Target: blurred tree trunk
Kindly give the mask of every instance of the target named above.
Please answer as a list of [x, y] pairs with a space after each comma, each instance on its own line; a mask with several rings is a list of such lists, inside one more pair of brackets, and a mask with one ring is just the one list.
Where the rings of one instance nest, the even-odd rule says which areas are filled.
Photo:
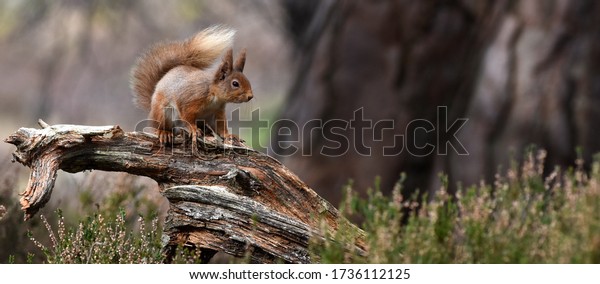
[[[548, 164], [570, 164], [576, 159], [576, 146], [582, 146], [584, 157], [588, 158], [599, 149], [600, 138], [590, 122], [598, 120], [600, 104], [596, 102], [600, 93], [598, 62], [600, 39], [600, 3], [595, 1], [490, 1], [465, 0], [461, 1], [283, 1], [288, 20], [288, 31], [296, 47], [297, 70], [296, 79], [281, 116], [300, 124], [301, 143], [297, 145], [306, 154], [281, 155], [280, 159], [314, 188], [336, 205], [339, 200], [340, 187], [353, 178], [357, 188], [364, 189], [373, 184], [375, 175], [381, 176], [381, 190], [389, 191], [402, 173], [406, 171], [405, 194], [418, 188], [431, 191], [440, 187], [438, 172], [448, 173], [451, 186], [458, 181], [468, 185], [483, 179], [492, 179], [500, 164], [506, 169], [510, 157], [519, 158], [527, 145], [536, 144], [548, 151]], [[349, 138], [350, 150], [340, 157], [328, 157], [319, 152], [323, 146], [333, 147], [337, 145], [316, 131], [311, 134], [311, 119], [340, 119], [349, 121], [361, 107], [365, 121], [393, 120], [394, 129], [383, 129], [381, 137], [373, 136], [373, 129], [363, 132], [364, 146], [371, 146], [371, 153], [365, 153], [358, 138], [349, 127], [340, 132]], [[436, 131], [426, 132], [408, 123], [416, 119], [426, 119], [436, 126]], [[454, 148], [438, 142], [438, 133], [440, 142], [450, 139], [455, 147], [459, 141], [470, 154], [458, 155]], [[457, 118], [467, 118], [468, 122], [458, 131], [446, 131]], [[286, 137], [278, 136], [272, 145], [279, 153], [284, 153]], [[438, 106], [447, 106], [447, 126], [438, 119]], [[428, 143], [437, 147], [433, 153], [421, 156], [423, 150], [411, 146], [424, 146]], [[395, 142], [398, 155], [384, 155], [383, 148], [393, 146]], [[394, 139], [395, 135], [404, 135], [406, 142], [404, 146]], [[457, 133], [458, 141], [451, 139], [452, 133]]]

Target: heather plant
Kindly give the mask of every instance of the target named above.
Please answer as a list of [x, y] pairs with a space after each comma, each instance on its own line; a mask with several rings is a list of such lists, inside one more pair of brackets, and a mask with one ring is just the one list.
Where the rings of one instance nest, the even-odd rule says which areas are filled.
[[578, 159], [576, 168], [563, 172], [558, 167], [545, 176], [543, 166], [546, 153], [540, 150], [535, 158], [531, 152], [519, 168], [515, 163], [503, 174], [497, 174], [493, 184], [482, 183], [466, 188], [459, 188], [455, 195], [448, 194], [447, 178], [442, 176], [442, 186], [433, 197], [425, 195], [419, 200], [415, 195], [406, 199], [401, 193], [401, 181], [397, 184], [391, 197], [385, 197], [380, 193], [377, 181], [373, 190], [368, 190], [368, 198], [360, 198], [353, 190], [351, 184], [346, 187], [347, 196], [340, 209], [346, 217], [361, 218], [369, 251], [369, 255], [361, 256], [349, 253], [343, 244], [353, 240], [357, 233], [342, 229], [329, 237], [329, 241], [312, 246], [313, 253], [326, 263], [356, 262], [361, 263], [600, 263], [600, 162], [594, 162], [589, 172], [583, 171], [583, 162]]
[[138, 220], [140, 230], [136, 233], [129, 229], [125, 221], [125, 213], [121, 212], [113, 218], [107, 218], [101, 214], [95, 214], [88, 217], [76, 227], [67, 227], [60, 211], [55, 232], [44, 216], [40, 217], [48, 232], [51, 243], [49, 247], [37, 241], [33, 236], [29, 237], [43, 253], [48, 263], [162, 263], [162, 257], [160, 239], [161, 231], [158, 226], [157, 218], [152, 221], [150, 227], [146, 228], [146, 223], [141, 216]]
[[[589, 170], [584, 170], [582, 160], [576, 160], [576, 167], [564, 170], [557, 168], [547, 172], [543, 167], [546, 153], [540, 150], [536, 155], [529, 153], [521, 164], [514, 163], [505, 172], [497, 174], [493, 183], [485, 183], [457, 189], [455, 195], [448, 192], [448, 179], [441, 175], [442, 187], [432, 196], [415, 194], [407, 197], [401, 195], [403, 178], [395, 185], [392, 196], [384, 196], [380, 191], [378, 179], [365, 198], [359, 197], [350, 182], [344, 189], [346, 197], [339, 209], [346, 218], [359, 221], [363, 232], [353, 230], [349, 223], [342, 221], [336, 233], [328, 236], [326, 241], [311, 241], [312, 256], [324, 263], [600, 263], [600, 161], [593, 162]], [[50, 237], [50, 245], [44, 245], [32, 238], [50, 263], [164, 263], [161, 240], [162, 231], [154, 213], [149, 226], [143, 218], [138, 219], [139, 229], [127, 225], [125, 211], [115, 209], [129, 198], [114, 197], [111, 205], [87, 217], [75, 227], [66, 225], [60, 212], [55, 232], [42, 216], [42, 222], [46, 227]], [[197, 252], [178, 249], [173, 263], [191, 263], [199, 261]], [[347, 249], [362, 234], [366, 242], [369, 254], [363, 255]]]
[[[142, 193], [145, 188], [137, 185], [134, 179], [127, 175], [119, 175], [100, 183], [101, 176], [90, 175], [81, 185], [82, 189], [79, 193], [79, 202], [82, 208], [81, 212], [70, 210], [64, 212], [60, 210], [48, 217], [54, 221], [49, 221], [44, 215], [40, 215], [41, 224], [45, 227], [45, 235], [38, 232], [27, 234], [38, 249], [35, 253], [41, 252], [43, 256], [42, 261], [48, 263], [162, 263], [164, 259], [161, 240], [162, 234], [162, 229], [159, 222], [159, 209], [154, 200], [146, 197]], [[193, 252], [182, 251], [173, 258], [173, 262], [192, 262], [196, 258], [190, 257]], [[94, 194], [103, 192], [102, 184], [112, 189], [104, 196], [94, 196]]]
[[[125, 212], [121, 210], [118, 214], [110, 214], [106, 217], [100, 213], [89, 216], [76, 227], [65, 226], [65, 221], [60, 211], [57, 212], [58, 218], [55, 230], [42, 214], [40, 218], [48, 233], [50, 241], [49, 246], [43, 244], [30, 234], [31, 241], [41, 250], [45, 257], [45, 262], [50, 263], [73, 264], [85, 264], [89, 263], [106, 264], [125, 264], [129, 263], [148, 264], [165, 262], [165, 255], [163, 251], [162, 232], [157, 217], [148, 222], [141, 217], [137, 219], [138, 229], [134, 230], [127, 225]], [[175, 255], [168, 261], [171, 263], [200, 263], [200, 251], [179, 247], [175, 251]]]

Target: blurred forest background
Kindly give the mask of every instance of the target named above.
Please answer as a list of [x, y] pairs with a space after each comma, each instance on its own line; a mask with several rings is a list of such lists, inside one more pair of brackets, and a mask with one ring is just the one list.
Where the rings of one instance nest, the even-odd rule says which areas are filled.
[[[341, 199], [343, 185], [353, 178], [356, 188], [366, 190], [379, 175], [383, 192], [389, 194], [402, 172], [407, 173], [404, 190], [406, 194], [417, 189], [432, 192], [440, 187], [439, 172], [447, 173], [451, 192], [457, 183], [468, 185], [492, 179], [497, 171], [506, 170], [511, 158], [519, 158], [531, 144], [547, 150], [546, 169], [552, 170], [554, 165], [570, 166], [578, 156], [589, 162], [600, 147], [600, 132], [594, 131], [600, 114], [600, 2], [592, 0], [417, 0], [343, 1], [339, 0], [161, 1], [78, 0], [46, 1], [3, 0], [0, 4], [0, 136], [5, 138], [19, 127], [36, 127], [38, 117], [51, 124], [119, 125], [127, 131], [132, 131], [136, 123], [148, 115], [132, 106], [128, 82], [130, 68], [141, 51], [156, 41], [185, 38], [212, 24], [225, 24], [238, 30], [235, 49], [248, 48], [248, 58], [245, 73], [253, 84], [255, 99], [250, 103], [239, 106], [246, 117], [256, 108], [264, 119], [288, 118], [302, 125], [313, 119], [351, 119], [357, 109], [363, 108], [365, 118], [374, 120], [393, 119], [395, 130], [383, 132], [382, 139], [367, 139], [366, 145], [373, 147], [371, 155], [364, 156], [352, 151], [335, 158], [320, 155], [277, 157], [319, 193], [336, 206]], [[126, 193], [126, 210], [165, 213], [166, 205], [153, 181], [117, 173], [90, 172], [73, 175], [61, 173], [51, 201], [41, 213], [49, 216], [58, 207], [73, 217], [103, 206], [111, 192]], [[406, 150], [396, 156], [383, 156], [382, 147], [391, 145], [395, 135], [403, 134], [410, 120], [425, 119], [436, 123], [437, 106], [447, 106], [450, 124], [457, 118], [470, 119], [457, 135], [470, 155], [460, 156], [450, 149], [448, 155], [412, 156]], [[0, 263], [13, 254], [22, 261], [33, 247], [25, 237], [25, 230], [40, 230], [38, 221], [22, 222], [16, 194], [25, 187], [29, 170], [10, 162], [11, 145], [0, 143], [0, 205], [7, 207], [7, 214], [0, 222]], [[323, 137], [302, 132], [298, 148], [334, 145]], [[281, 150], [280, 137], [270, 137], [265, 130], [260, 139], [266, 146]], [[436, 144], [436, 132], [421, 133], [417, 137], [419, 145]], [[365, 137], [373, 137], [373, 131], [365, 131]]]

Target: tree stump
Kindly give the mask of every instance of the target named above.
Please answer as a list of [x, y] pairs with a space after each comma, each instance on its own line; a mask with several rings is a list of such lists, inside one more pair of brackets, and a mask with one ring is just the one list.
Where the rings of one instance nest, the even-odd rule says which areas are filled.
[[292, 263], [310, 263], [319, 261], [310, 257], [308, 247], [311, 239], [322, 240], [330, 233], [337, 231], [342, 222], [354, 228], [359, 232], [355, 244], [349, 244], [348, 248], [353, 253], [366, 254], [364, 233], [342, 217], [335, 207], [318, 195], [277, 160], [247, 147], [240, 142], [229, 144], [213, 137], [203, 137], [199, 139], [197, 155], [192, 156], [190, 146], [176, 141], [173, 147], [159, 145], [156, 135], [139, 132], [125, 132], [118, 126], [49, 125], [40, 120], [41, 129], [21, 128], [4, 141], [17, 147], [12, 159], [32, 169], [27, 188], [21, 194], [20, 202], [27, 221], [50, 199], [58, 169], [71, 173], [89, 170], [118, 171], [152, 178], [158, 183], [162, 194], [168, 199], [170, 205], [164, 229], [168, 237], [167, 252], [180, 245], [201, 249], [202, 261], [208, 261], [218, 250], [237, 257], [249, 255], [252, 262], [263, 263], [283, 262]]

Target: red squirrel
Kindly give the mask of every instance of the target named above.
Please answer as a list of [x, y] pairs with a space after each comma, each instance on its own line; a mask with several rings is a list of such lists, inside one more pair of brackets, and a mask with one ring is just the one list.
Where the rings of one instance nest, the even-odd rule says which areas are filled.
[[[184, 41], [166, 42], [156, 44], [143, 53], [138, 59], [131, 72], [131, 87], [133, 91], [135, 105], [140, 108], [149, 111], [149, 119], [157, 123], [158, 141], [162, 144], [173, 141], [173, 127], [185, 127], [192, 136], [192, 150], [195, 151], [198, 136], [197, 121], [203, 121], [223, 138], [233, 138], [228, 132], [225, 108], [226, 103], [242, 103], [253, 99], [253, 92], [249, 81], [243, 73], [247, 53], [243, 49], [234, 64], [233, 58], [232, 43], [236, 31], [219, 26], [213, 26]], [[223, 51], [225, 53], [217, 69], [212, 68]]]

